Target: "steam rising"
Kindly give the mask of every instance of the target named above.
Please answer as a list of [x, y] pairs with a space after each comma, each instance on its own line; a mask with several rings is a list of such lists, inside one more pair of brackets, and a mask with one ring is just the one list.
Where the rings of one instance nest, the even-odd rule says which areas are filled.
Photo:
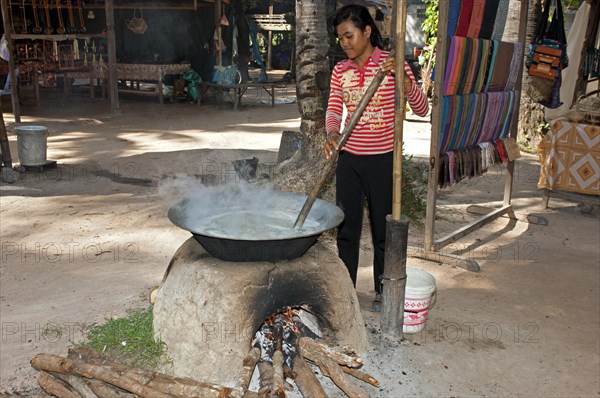
[[304, 195], [278, 191], [263, 185], [252, 184], [242, 181], [237, 183], [211, 187], [199, 185], [190, 178], [178, 178], [170, 183], [167, 191], [164, 185], [160, 191], [167, 192], [172, 202], [177, 201], [169, 210], [169, 218], [176, 225], [193, 233], [218, 238], [241, 240], [279, 240], [316, 235], [336, 226], [343, 220], [343, 214], [339, 208], [325, 201], [317, 200], [313, 206], [302, 228], [294, 230], [293, 226], [306, 199]]

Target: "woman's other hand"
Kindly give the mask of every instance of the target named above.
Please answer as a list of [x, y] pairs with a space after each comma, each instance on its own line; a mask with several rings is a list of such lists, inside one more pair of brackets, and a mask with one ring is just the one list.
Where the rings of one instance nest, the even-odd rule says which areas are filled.
[[331, 133], [333, 134], [328, 134], [324, 147], [324, 151], [326, 159], [329, 159], [334, 150], [338, 150], [338, 141], [340, 137], [340, 134], [336, 133]]

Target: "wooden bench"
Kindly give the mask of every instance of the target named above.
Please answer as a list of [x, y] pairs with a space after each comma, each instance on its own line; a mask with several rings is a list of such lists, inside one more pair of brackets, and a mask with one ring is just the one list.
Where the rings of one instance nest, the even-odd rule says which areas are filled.
[[284, 83], [278, 82], [251, 82], [232, 85], [224, 85], [208, 82], [203, 82], [199, 84], [199, 92], [198, 105], [201, 104], [205, 96], [211, 92], [215, 94], [217, 102], [220, 106], [225, 96], [228, 97], [234, 102], [234, 110], [237, 110], [241, 103], [243, 96], [249, 88], [255, 88], [259, 90], [264, 90], [269, 96], [271, 100], [271, 106], [275, 107], [275, 89], [285, 87]]

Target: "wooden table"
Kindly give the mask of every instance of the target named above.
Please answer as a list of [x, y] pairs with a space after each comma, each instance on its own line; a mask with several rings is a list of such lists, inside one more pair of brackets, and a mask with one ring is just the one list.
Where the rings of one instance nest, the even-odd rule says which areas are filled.
[[[163, 83], [164, 76], [169, 75], [173, 75], [187, 72], [190, 68], [190, 63], [176, 64], [123, 64], [119, 63], [117, 66], [117, 79], [125, 83], [125, 87], [119, 87], [119, 92], [123, 93], [153, 96], [158, 96], [160, 104], [164, 104]], [[50, 72], [58, 77], [65, 78], [64, 89], [66, 95], [68, 92], [68, 80], [78, 78], [89, 79], [90, 83], [90, 97], [94, 99], [94, 81], [98, 80], [98, 84], [102, 89], [102, 97], [105, 98], [105, 86], [108, 74], [106, 64], [99, 66], [96, 64], [83, 68], [58, 70]], [[147, 82], [156, 83], [157, 89], [152, 91], [140, 89], [140, 82]], [[40, 95], [38, 78], [34, 79], [36, 100], [39, 104]]]
[[203, 82], [199, 84], [199, 93], [198, 104], [200, 105], [207, 94], [211, 92], [215, 93], [219, 106], [222, 102], [223, 98], [227, 96], [233, 100], [234, 106], [234, 110], [237, 110], [241, 103], [243, 95], [250, 88], [256, 88], [259, 90], [263, 90], [270, 96], [272, 108], [275, 106], [275, 88], [281, 88], [286, 86], [282, 83], [278, 82], [251, 82], [232, 85], [223, 85], [207, 82]]
[[[185, 73], [190, 69], [190, 63], [172, 64], [131, 64], [117, 63], [117, 78], [125, 83], [125, 87], [119, 87], [119, 92], [133, 94], [158, 96], [160, 104], [164, 104], [163, 83], [164, 76]], [[157, 91], [140, 90], [140, 82], [151, 82], [157, 84]], [[126, 82], [130, 82], [129, 86]]]

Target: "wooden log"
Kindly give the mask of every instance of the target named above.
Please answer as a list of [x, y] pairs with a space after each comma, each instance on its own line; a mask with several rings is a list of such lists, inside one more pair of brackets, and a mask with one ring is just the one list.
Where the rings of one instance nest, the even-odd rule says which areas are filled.
[[[323, 374], [331, 378], [334, 383], [350, 398], [367, 398], [368, 394], [359, 387], [354, 384], [333, 359], [320, 352], [313, 349], [312, 345], [304, 343], [306, 344], [300, 344], [300, 354], [305, 358], [316, 364], [320, 369]], [[312, 348], [308, 351], [306, 349], [306, 347]]]
[[231, 392], [230, 388], [210, 383], [206, 383], [187, 378], [175, 377], [166, 375], [156, 372], [127, 367], [110, 360], [100, 353], [87, 347], [80, 347], [73, 349], [69, 349], [68, 357], [99, 366], [108, 366], [116, 372], [123, 376], [128, 377], [140, 383], [159, 391], [180, 397], [204, 397], [208, 398], [213, 397], [218, 398], [226, 396]]
[[38, 377], [38, 383], [43, 390], [48, 394], [60, 398], [82, 398], [78, 393], [65, 383], [46, 372], [45, 371], [41, 371]]
[[348, 355], [341, 353], [310, 338], [304, 337], [299, 338], [299, 346], [304, 349], [305, 354], [302, 354], [304, 357], [312, 361], [311, 356], [313, 352], [318, 353], [326, 357], [331, 359], [341, 365], [356, 368], [362, 366], [363, 362], [362, 358]]
[[85, 382], [95, 394], [100, 398], [133, 398], [134, 395], [111, 385], [98, 380], [90, 379]]
[[231, 391], [227, 397], [234, 398], [242, 398], [247, 391], [255, 368], [257, 363], [260, 358], [260, 349], [256, 347], [252, 347], [245, 359], [243, 360], [243, 364], [241, 369], [235, 386]]
[[47, 354], [37, 354], [30, 362], [35, 369], [64, 374], [72, 373], [73, 369], [73, 362], [66, 358], [60, 356]]
[[258, 393], [260, 398], [268, 397], [271, 391], [273, 383], [273, 366], [270, 362], [264, 361], [259, 361], [257, 366], [259, 370], [259, 389]]
[[328, 397], [322, 385], [312, 370], [301, 356], [297, 355], [293, 363], [293, 369], [295, 373], [294, 380], [298, 389], [304, 398], [321, 397]]
[[372, 385], [378, 388], [380, 387], [380, 382], [372, 376], [367, 373], [361, 371], [354, 368], [352, 368], [345, 366], [340, 366], [340, 367], [344, 373], [348, 374], [356, 378]]
[[285, 398], [286, 396], [284, 385], [283, 368], [283, 353], [279, 350], [275, 350], [273, 357], [273, 385], [270, 396], [272, 397]]
[[99, 398], [90, 388], [85, 382], [82, 378], [77, 376], [68, 374], [52, 373], [52, 377], [53, 376], [63, 381], [69, 385], [83, 398]]
[[[162, 398], [168, 398], [173, 396], [144, 385], [126, 376], [121, 375], [110, 368], [101, 366], [93, 365], [50, 354], [38, 354], [32, 359], [31, 363], [33, 367], [39, 370], [49, 370], [64, 374], [73, 374], [89, 378], [94, 378], [109, 383], [143, 397]], [[44, 368], [41, 366], [47, 366], [50, 368]], [[71, 372], [66, 370], [71, 368]]]

